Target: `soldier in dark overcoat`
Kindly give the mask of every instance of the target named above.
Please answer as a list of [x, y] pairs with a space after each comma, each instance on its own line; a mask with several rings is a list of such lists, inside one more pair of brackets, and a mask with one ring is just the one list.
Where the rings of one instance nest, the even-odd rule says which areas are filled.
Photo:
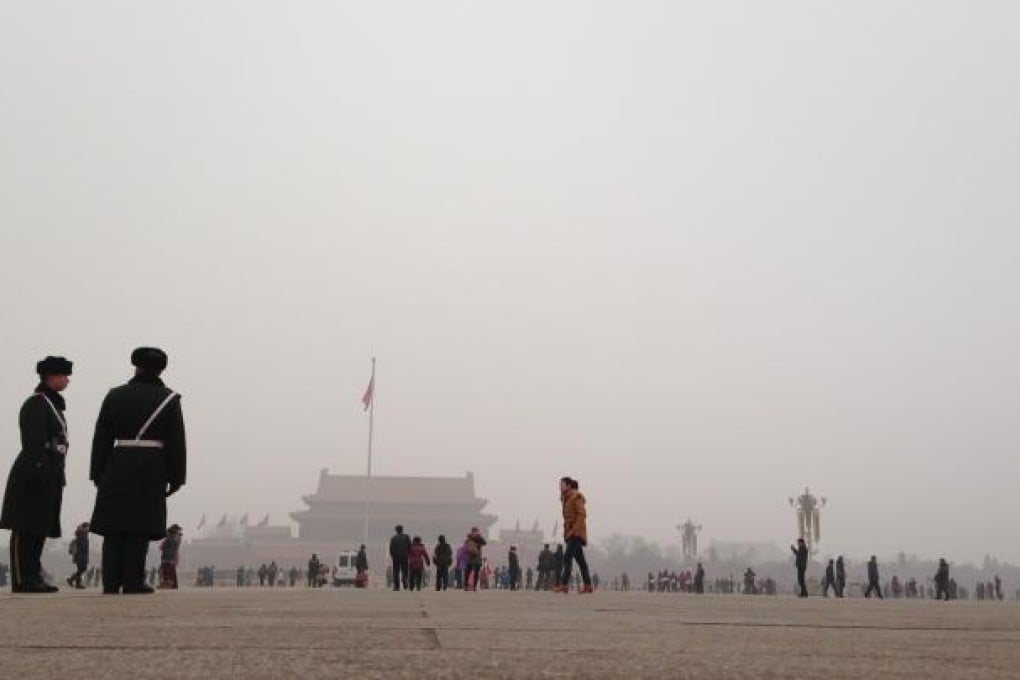
[[186, 463], [185, 431], [179, 395], [166, 387], [160, 377], [167, 364], [167, 356], [161, 349], [145, 347], [134, 350], [130, 358], [136, 375], [126, 384], [110, 390], [103, 402], [96, 424], [92, 450], [90, 478], [98, 488], [91, 524], [92, 532], [103, 536], [102, 563], [104, 593], [150, 593], [154, 591], [145, 582], [145, 562], [149, 542], [163, 538], [166, 532], [166, 498], [174, 493], [185, 483]]
[[33, 394], [24, 402], [19, 417], [22, 447], [11, 468], [0, 513], [0, 528], [11, 529], [10, 543], [12, 588], [14, 592], [34, 593], [58, 591], [56, 587], [45, 583], [42, 576], [41, 557], [46, 537], [57, 538], [61, 536], [60, 514], [65, 476], [65, 459], [68, 448], [67, 422], [64, 414], [66, 402], [60, 393], [68, 386], [73, 363], [60, 356], [49, 356], [37, 363], [36, 369], [41, 381]]

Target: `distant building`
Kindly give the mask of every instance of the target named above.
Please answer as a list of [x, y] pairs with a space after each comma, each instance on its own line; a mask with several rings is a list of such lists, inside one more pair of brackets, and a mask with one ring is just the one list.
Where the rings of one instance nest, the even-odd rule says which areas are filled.
[[499, 530], [498, 544], [494, 544], [493, 549], [500, 551], [493, 556], [498, 564], [506, 563], [506, 553], [510, 546], [516, 546], [521, 563], [522, 570], [536, 566], [538, 556], [546, 542], [545, 534], [538, 527], [537, 521], [530, 530], [522, 530], [518, 521], [514, 529], [503, 529]]
[[324, 468], [320, 473], [318, 488], [315, 494], [303, 498], [309, 509], [290, 514], [299, 526], [298, 537], [301, 542], [328, 542], [338, 546], [355, 548], [364, 541], [366, 511], [368, 519], [369, 544], [387, 544], [395, 525], [402, 524], [408, 534], [421, 536], [426, 543], [432, 544], [440, 534], [445, 534], [450, 541], [456, 543], [475, 525], [486, 535], [498, 517], [481, 512], [489, 501], [475, 496], [473, 475], [469, 472], [463, 477], [413, 477], [342, 475], [332, 475]]
[[369, 539], [367, 544], [371, 569], [377, 576], [382, 573], [388, 560], [388, 543], [395, 525], [402, 524], [408, 534], [421, 536], [427, 545], [432, 546], [440, 534], [445, 534], [449, 542], [457, 546], [472, 527], [477, 526], [486, 537], [498, 517], [482, 512], [488, 501], [475, 496], [473, 475], [469, 473], [462, 477], [406, 477], [384, 476], [368, 478], [362, 475], [332, 475], [324, 468], [320, 473], [317, 492], [302, 499], [308, 508], [290, 514], [299, 527], [295, 537], [290, 527], [269, 525], [249, 526], [224, 518], [221, 522], [187, 543], [182, 550], [182, 559], [187, 569], [208, 565], [232, 572], [239, 565], [255, 566], [275, 560], [278, 565], [303, 567], [312, 553], [317, 553], [323, 562], [333, 564], [340, 550], [355, 550], [364, 542], [366, 509], [369, 521]]

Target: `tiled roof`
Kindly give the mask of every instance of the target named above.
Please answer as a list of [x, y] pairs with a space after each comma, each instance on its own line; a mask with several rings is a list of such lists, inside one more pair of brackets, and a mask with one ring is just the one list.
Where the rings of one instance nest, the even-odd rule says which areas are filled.
[[473, 474], [468, 473], [463, 477], [413, 477], [375, 476], [368, 478], [362, 475], [330, 475], [326, 469], [321, 471], [317, 493], [306, 500], [316, 502], [365, 502], [366, 499], [373, 503], [385, 502], [407, 504], [454, 504], [477, 505], [481, 499], [475, 497]]

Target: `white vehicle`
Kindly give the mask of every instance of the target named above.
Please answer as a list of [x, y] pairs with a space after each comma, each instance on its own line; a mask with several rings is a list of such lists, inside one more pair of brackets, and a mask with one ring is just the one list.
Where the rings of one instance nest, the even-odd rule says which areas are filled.
[[353, 586], [356, 584], [357, 571], [356, 566], [357, 552], [353, 551], [344, 551], [339, 554], [337, 564], [333, 571], [333, 586], [340, 586], [348, 585]]

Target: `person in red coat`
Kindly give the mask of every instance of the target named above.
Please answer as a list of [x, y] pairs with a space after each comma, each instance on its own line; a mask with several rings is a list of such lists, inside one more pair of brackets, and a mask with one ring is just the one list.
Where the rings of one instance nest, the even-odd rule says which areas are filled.
[[409, 567], [410, 577], [409, 589], [421, 591], [424, 572], [425, 567], [431, 565], [427, 549], [418, 535], [413, 538], [409, 556]]

